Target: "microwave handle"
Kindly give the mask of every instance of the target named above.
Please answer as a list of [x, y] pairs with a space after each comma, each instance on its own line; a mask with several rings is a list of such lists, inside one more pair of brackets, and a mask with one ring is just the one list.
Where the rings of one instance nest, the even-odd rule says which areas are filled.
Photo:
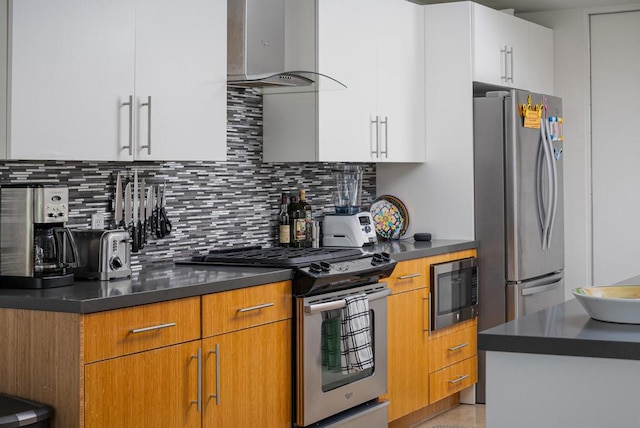
[[[307, 314], [312, 315], [323, 312], [337, 309], [341, 309], [346, 307], [346, 301], [343, 299], [338, 299], [338, 300], [327, 302], [309, 305], [304, 307], [304, 312]], [[373, 293], [367, 296], [369, 301], [373, 301], [385, 298], [391, 294], [391, 289], [387, 288], [379, 292]]]

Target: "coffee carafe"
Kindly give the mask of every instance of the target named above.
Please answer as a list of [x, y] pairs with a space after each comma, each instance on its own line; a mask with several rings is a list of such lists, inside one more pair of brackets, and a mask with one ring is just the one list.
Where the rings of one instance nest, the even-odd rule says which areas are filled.
[[68, 188], [63, 185], [35, 183], [5, 185], [0, 188], [0, 288], [49, 288], [73, 284], [74, 280], [72, 269], [76, 264], [78, 259], [76, 247], [69, 229], [64, 226], [68, 219]]

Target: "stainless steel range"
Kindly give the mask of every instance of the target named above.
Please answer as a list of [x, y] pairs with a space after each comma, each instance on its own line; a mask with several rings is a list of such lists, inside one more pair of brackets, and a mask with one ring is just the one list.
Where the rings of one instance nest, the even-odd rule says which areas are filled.
[[[293, 269], [294, 315], [296, 320], [293, 334], [294, 342], [294, 427], [317, 427], [370, 428], [387, 427], [387, 402], [377, 399], [387, 391], [387, 311], [386, 298], [391, 292], [379, 279], [390, 276], [396, 264], [387, 253], [365, 254], [358, 248], [274, 248], [247, 247], [215, 250], [205, 255], [194, 256], [189, 263], [251, 266], [284, 267]], [[359, 326], [356, 332], [353, 325]]]

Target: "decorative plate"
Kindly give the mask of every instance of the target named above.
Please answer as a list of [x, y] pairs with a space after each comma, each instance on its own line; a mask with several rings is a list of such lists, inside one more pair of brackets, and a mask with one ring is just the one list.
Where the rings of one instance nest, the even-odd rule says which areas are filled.
[[383, 239], [398, 239], [405, 234], [409, 224], [409, 219], [408, 212], [404, 203], [394, 196], [390, 195], [382, 195], [375, 200], [371, 206], [370, 210], [374, 223], [376, 234]]

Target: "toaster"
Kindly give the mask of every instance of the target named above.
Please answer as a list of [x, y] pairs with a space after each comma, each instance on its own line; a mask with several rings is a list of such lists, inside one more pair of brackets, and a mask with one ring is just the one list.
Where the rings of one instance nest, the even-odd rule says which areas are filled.
[[78, 262], [74, 272], [75, 278], [84, 279], [95, 279], [104, 281], [131, 276], [129, 233], [121, 229], [113, 230], [76, 230], [72, 232], [78, 252]]

